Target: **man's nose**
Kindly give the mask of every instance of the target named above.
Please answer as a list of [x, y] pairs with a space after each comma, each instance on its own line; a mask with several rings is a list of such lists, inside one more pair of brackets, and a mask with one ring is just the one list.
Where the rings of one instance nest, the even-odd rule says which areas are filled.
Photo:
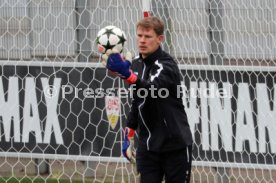
[[140, 42], [145, 42], [145, 37], [141, 36], [143, 37], [140, 37]]

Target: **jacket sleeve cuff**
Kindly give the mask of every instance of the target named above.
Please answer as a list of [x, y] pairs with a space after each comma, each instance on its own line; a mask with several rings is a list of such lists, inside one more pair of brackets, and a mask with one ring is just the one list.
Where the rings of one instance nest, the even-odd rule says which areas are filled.
[[126, 130], [128, 134], [127, 135], [127, 136], [129, 140], [133, 138], [135, 134], [135, 130], [131, 128], [127, 127], [126, 126], [125, 132], [126, 134]]
[[135, 74], [131, 71], [131, 75], [125, 80], [130, 84], [132, 84], [136, 83], [137, 79], [137, 75]]

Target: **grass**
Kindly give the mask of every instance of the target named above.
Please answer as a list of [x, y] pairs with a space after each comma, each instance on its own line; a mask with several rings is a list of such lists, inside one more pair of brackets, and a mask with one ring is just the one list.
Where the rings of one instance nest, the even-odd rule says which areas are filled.
[[[85, 182], [82, 181], [84, 180], [71, 180], [59, 179], [47, 178], [47, 180], [40, 178], [25, 178], [7, 177], [1, 177], [0, 175], [0, 183], [103, 183], [102, 181], [96, 181], [89, 179], [91, 180], [85, 180]], [[104, 183], [112, 183], [114, 181], [110, 180], [105, 180]]]
[[[83, 181], [81, 180], [73, 180], [69, 181], [71, 180], [57, 179], [59, 180], [55, 179], [47, 179], [47, 180], [40, 178], [36, 178], [32, 179], [28, 178], [19, 179], [14, 177], [6, 178], [0, 177], [0, 183], [70, 183], [68, 182], [73, 183], [83, 183]], [[85, 183], [92, 183], [92, 181], [85, 181]]]

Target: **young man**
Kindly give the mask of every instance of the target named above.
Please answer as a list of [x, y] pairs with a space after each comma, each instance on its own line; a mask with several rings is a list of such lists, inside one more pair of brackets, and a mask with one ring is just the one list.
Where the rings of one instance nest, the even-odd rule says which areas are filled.
[[136, 157], [137, 169], [141, 176], [141, 183], [161, 183], [164, 175], [167, 183], [180, 183], [189, 182], [190, 178], [192, 157], [192, 137], [183, 104], [181, 92], [179, 90], [181, 82], [180, 72], [176, 63], [170, 55], [162, 50], [161, 45], [164, 39], [164, 24], [158, 17], [148, 17], [141, 20], [137, 23], [137, 41], [139, 52], [139, 58], [133, 60], [132, 66], [129, 61], [122, 58], [119, 53], [111, 53], [108, 57], [106, 66], [109, 70], [118, 74], [118, 76], [126, 80], [131, 86], [134, 91], [134, 98], [132, 102], [131, 110], [128, 116], [128, 122], [125, 131], [125, 140], [123, 146], [123, 154], [131, 162], [135, 161], [135, 154], [132, 150], [133, 146], [133, 139], [136, 129], [138, 133], [138, 143]]

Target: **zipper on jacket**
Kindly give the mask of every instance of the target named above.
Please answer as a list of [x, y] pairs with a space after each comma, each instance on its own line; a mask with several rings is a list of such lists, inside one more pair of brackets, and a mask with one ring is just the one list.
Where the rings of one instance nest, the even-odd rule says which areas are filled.
[[144, 105], [145, 102], [145, 98], [142, 104], [140, 104], [139, 109], [140, 116], [144, 125], [146, 128], [149, 134], [148, 138], [147, 139], [147, 150], [149, 150], [149, 142], [151, 135], [151, 133], [145, 122], [141, 112], [141, 108], [143, 104]]
[[163, 119], [165, 120], [163, 120], [168, 131], [169, 137], [172, 137], [171, 132], [167, 124], [167, 122], [165, 118]]
[[[149, 150], [149, 141], [151, 137], [151, 133], [145, 122], [141, 112], [141, 109], [144, 104], [146, 100], [144, 97], [144, 100], [142, 104], [140, 104], [138, 108], [139, 108], [139, 113], [143, 123], [148, 132], [149, 135], [147, 139], [147, 150]], [[144, 68], [143, 67], [142, 77], [140, 78], [144, 79], [145, 69], [146, 71], [146, 66], [143, 62]]]
[[164, 121], [165, 125], [168, 129], [167, 123], [165, 118]]

